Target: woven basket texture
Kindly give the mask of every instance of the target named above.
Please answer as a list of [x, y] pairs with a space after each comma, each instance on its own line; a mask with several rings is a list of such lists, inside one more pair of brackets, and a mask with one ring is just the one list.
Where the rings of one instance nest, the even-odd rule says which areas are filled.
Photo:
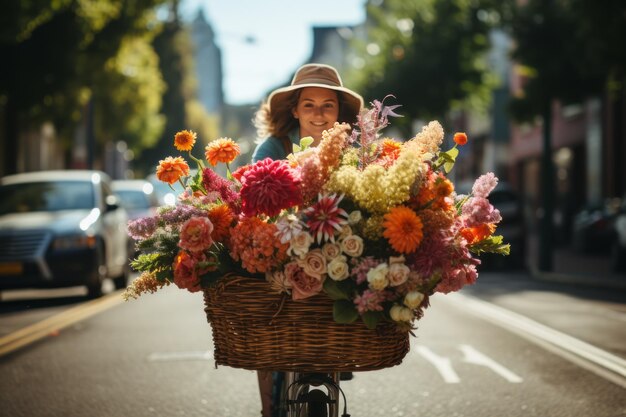
[[268, 283], [260, 279], [240, 276], [228, 276], [220, 279], [217, 285], [204, 291], [205, 311], [212, 329], [215, 364], [252, 370], [316, 372], [376, 370], [398, 365], [409, 350], [409, 332], [399, 331], [395, 324], [381, 321], [375, 330], [368, 329], [361, 320], [348, 324], [340, 324], [333, 321], [332, 310], [333, 300], [322, 294], [298, 301], [272, 291]]

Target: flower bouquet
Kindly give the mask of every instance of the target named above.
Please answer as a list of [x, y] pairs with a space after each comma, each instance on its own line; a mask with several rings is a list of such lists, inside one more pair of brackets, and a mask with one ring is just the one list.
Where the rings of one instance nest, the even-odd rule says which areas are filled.
[[[318, 147], [311, 147], [312, 138], [303, 138], [286, 160], [262, 160], [231, 172], [228, 165], [239, 155], [239, 147], [231, 139], [223, 138], [210, 142], [205, 149], [205, 162], [190, 154], [196, 140], [194, 132], [178, 132], [173, 144], [197, 164], [197, 173], [191, 177], [189, 165], [182, 157], [169, 157], [159, 163], [156, 176], [167, 183], [181, 182], [185, 190], [174, 207], [162, 207], [156, 215], [131, 222], [128, 229], [142, 253], [131, 265], [142, 274], [128, 287], [124, 296], [133, 298], [172, 283], [190, 291], [204, 291], [207, 316], [212, 325], [217, 362], [252, 369], [362, 370], [375, 369], [399, 363], [408, 349], [407, 335], [427, 307], [430, 295], [458, 290], [476, 281], [480, 252], [508, 254], [509, 248], [494, 232], [501, 216], [487, 199], [498, 180], [491, 172], [477, 179], [470, 195], [457, 195], [448, 175], [467, 136], [456, 132], [451, 150], [440, 150], [445, 135], [440, 124], [433, 120], [411, 139], [403, 142], [381, 136], [396, 108], [375, 100], [370, 108], [362, 110], [355, 125], [337, 124], [325, 133]], [[226, 179], [216, 174], [208, 165], [227, 164]], [[327, 344], [337, 336], [319, 332], [331, 328], [342, 335], [330, 350]], [[236, 364], [223, 357], [242, 352]], [[325, 354], [330, 357], [325, 365], [316, 366]], [[362, 359], [371, 352], [376, 356], [369, 362]], [[282, 357], [290, 357], [283, 364], [275, 364]], [[313, 349], [308, 355], [302, 351], [310, 345]], [[386, 352], [391, 352], [392, 358], [381, 358]]]

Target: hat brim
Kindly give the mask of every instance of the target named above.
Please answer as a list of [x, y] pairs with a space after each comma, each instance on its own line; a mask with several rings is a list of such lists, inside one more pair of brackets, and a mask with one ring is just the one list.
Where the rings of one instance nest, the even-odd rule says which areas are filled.
[[271, 111], [276, 105], [279, 102], [286, 99], [297, 90], [309, 87], [316, 87], [328, 89], [342, 93], [350, 113], [354, 115], [354, 120], [364, 106], [364, 100], [359, 94], [347, 88], [318, 83], [306, 83], [279, 88], [273, 91], [268, 97], [267, 102]]

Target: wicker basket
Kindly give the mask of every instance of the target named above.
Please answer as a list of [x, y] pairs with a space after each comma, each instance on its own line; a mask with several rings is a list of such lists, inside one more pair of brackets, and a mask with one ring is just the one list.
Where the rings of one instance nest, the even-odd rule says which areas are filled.
[[300, 371], [313, 372], [374, 370], [398, 365], [409, 350], [408, 332], [399, 331], [393, 323], [381, 322], [374, 331], [369, 329], [360, 321], [350, 324], [338, 324], [332, 318], [332, 300], [323, 294], [300, 301], [294, 301], [289, 298], [271, 291], [268, 283], [262, 280], [239, 276], [230, 276], [221, 279], [215, 287], [204, 291], [205, 309], [212, 331], [216, 364], [253, 370]]

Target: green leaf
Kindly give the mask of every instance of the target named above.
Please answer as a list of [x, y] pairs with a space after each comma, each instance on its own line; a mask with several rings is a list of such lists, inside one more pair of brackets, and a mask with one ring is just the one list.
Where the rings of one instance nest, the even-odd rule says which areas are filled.
[[333, 316], [334, 320], [338, 323], [346, 324], [353, 323], [359, 316], [358, 312], [356, 308], [352, 302], [348, 300], [335, 300], [333, 307]]
[[382, 312], [376, 311], [367, 311], [361, 316], [363, 321], [368, 328], [369, 329], [375, 329], [379, 321], [384, 317]]
[[309, 147], [314, 141], [314, 139], [310, 136], [305, 137], [301, 138], [300, 142], [300, 146], [302, 149], [303, 150]]
[[299, 145], [295, 144], [293, 144], [293, 152], [296, 153], [302, 151], [302, 149]]
[[170, 270], [160, 270], [156, 272], [156, 276], [157, 280], [162, 281], [171, 281], [172, 271]]
[[331, 299], [336, 300], [349, 300], [349, 287], [344, 284], [342, 286], [342, 281], [336, 281], [329, 278], [324, 281], [323, 287], [324, 291], [328, 294]]

